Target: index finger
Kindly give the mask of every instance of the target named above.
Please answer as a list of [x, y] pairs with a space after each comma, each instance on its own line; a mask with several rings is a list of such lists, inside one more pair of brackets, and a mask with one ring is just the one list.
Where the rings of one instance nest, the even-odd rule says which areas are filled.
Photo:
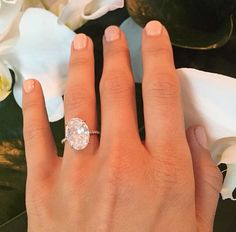
[[176, 73], [173, 56], [172, 48], [168, 34], [168, 33], [161, 23], [157, 21], [151, 21], [146, 26], [143, 32], [142, 46], [144, 75], [143, 78], [143, 90], [144, 110], [146, 134], [146, 144], [150, 147], [155, 149], [158, 142], [163, 142], [176, 141], [176, 139], [181, 139], [185, 137], [184, 122], [181, 102], [180, 85], [179, 80]]

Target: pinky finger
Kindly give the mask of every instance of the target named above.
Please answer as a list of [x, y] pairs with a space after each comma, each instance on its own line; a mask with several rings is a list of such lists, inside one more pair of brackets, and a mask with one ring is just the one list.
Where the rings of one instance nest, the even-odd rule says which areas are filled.
[[23, 125], [23, 131], [25, 143], [26, 158], [27, 164], [28, 178], [45, 178], [52, 171], [59, 159], [57, 156], [57, 151], [55, 143], [53, 138], [48, 119], [42, 90], [40, 83], [35, 80], [31, 79], [29, 80], [25, 80], [23, 86]]

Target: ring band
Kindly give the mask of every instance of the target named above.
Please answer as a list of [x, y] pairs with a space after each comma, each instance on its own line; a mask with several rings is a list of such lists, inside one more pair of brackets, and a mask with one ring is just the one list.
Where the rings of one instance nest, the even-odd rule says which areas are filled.
[[79, 118], [73, 118], [66, 124], [65, 133], [65, 138], [60, 142], [63, 144], [67, 141], [73, 149], [77, 150], [77, 151], [85, 149], [89, 143], [90, 137], [92, 135], [100, 135], [100, 132], [95, 130], [91, 131], [89, 130], [88, 126], [85, 121]]

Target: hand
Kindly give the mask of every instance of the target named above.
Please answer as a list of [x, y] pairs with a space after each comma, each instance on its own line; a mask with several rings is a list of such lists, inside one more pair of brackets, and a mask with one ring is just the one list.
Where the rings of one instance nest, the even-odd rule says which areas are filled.
[[[222, 181], [222, 176], [217, 167], [213, 162], [207, 147], [207, 139], [203, 128], [197, 126], [191, 128], [185, 133], [179, 80], [176, 75], [171, 44], [166, 30], [158, 21], [152, 21], [143, 29], [142, 48], [144, 72], [143, 77], [143, 94], [146, 136], [144, 143], [140, 140], [137, 122], [135, 99], [135, 86], [131, 71], [127, 44], [124, 33], [114, 26], [106, 29], [104, 39], [104, 68], [100, 86], [102, 125], [100, 142], [97, 135], [91, 136], [89, 145], [83, 151], [75, 151], [66, 141], [63, 159], [59, 158], [47, 118], [42, 91], [39, 83], [35, 80], [24, 81], [23, 101], [24, 133], [28, 173], [26, 195], [26, 204], [28, 216], [28, 231], [33, 232], [138, 232], [173, 231], [177, 232], [212, 231], [214, 217]], [[72, 47], [68, 81], [65, 93], [65, 123], [74, 117], [79, 117], [85, 120], [91, 130], [97, 129], [93, 47], [91, 39], [81, 33], [75, 39]]]

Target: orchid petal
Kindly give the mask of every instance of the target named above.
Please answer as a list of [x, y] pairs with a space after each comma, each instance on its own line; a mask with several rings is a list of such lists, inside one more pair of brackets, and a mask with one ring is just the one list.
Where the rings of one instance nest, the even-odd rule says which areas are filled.
[[75, 35], [75, 33], [65, 26], [57, 24], [57, 17], [50, 12], [43, 9], [31, 8], [25, 12], [20, 23], [20, 37], [12, 53], [5, 55], [6, 59], [13, 65], [16, 70], [22, 74], [23, 79], [27, 79], [29, 76], [37, 79], [40, 81], [46, 97], [53, 96], [61, 96], [64, 92], [64, 87], [67, 75], [71, 44]]
[[120, 27], [124, 32], [125, 32], [128, 43], [128, 45], [130, 50], [131, 62], [132, 68], [134, 73], [133, 73], [135, 80], [135, 82], [140, 83], [142, 82], [142, 72], [143, 74], [142, 65], [142, 56], [141, 51], [142, 51], [141, 47], [142, 29], [139, 25], [134, 22], [132, 18], [129, 18], [123, 22]]
[[236, 163], [236, 137], [229, 137], [227, 138], [223, 138], [216, 141], [211, 147], [211, 151], [214, 161], [218, 164], [222, 163], [229, 164]]
[[45, 8], [43, 3], [44, 1], [45, 0], [40, 1], [42, 0], [24, 0], [23, 7], [22, 5], [22, 10], [24, 11], [28, 8], [32, 7]]
[[12, 26], [12, 24], [15, 19], [20, 11], [23, 1], [24, 0], [19, 0], [14, 4], [10, 4], [6, 2], [5, 1], [1, 3], [0, 12], [1, 17], [0, 18], [0, 36], [2, 36], [2, 34], [6, 34], [8, 30], [10, 30]]
[[69, 1], [67, 5], [66, 4], [59, 18], [59, 22], [66, 24], [71, 27], [71, 28], [76, 29], [83, 25], [87, 20], [90, 20], [98, 18], [106, 14], [107, 12], [115, 10], [119, 8], [123, 8], [124, 6], [124, 0], [85, 0], [81, 1], [75, 0], [69, 0]]
[[21, 93], [22, 79], [26, 79], [32, 77], [38, 80], [42, 86], [45, 98], [50, 99], [63, 95], [65, 83], [67, 75], [71, 44], [74, 37], [76, 34], [64, 25], [58, 25], [56, 16], [50, 12], [43, 9], [31, 8], [26, 11], [22, 17], [20, 24], [20, 37], [13, 51], [4, 57], [14, 66], [14, 68], [18, 73], [14, 89], [18, 89], [20, 90], [19, 94], [15, 94], [17, 103], [21, 106], [22, 97]]
[[0, 62], [0, 102], [6, 99], [7, 97], [11, 92], [12, 81], [12, 77], [10, 72], [8, 68], [4, 63]]
[[48, 113], [48, 117], [50, 122], [55, 122], [63, 118], [64, 116], [64, 102], [62, 97], [55, 97], [53, 98], [45, 99], [47, 112]]
[[22, 14], [23, 13], [19, 13], [15, 18], [11, 25], [9, 25], [9, 27], [5, 32], [0, 35], [0, 44], [1, 44], [0, 48], [0, 52], [1, 56], [2, 56], [7, 53], [9, 53], [12, 48], [13, 50], [13, 48], [17, 41], [19, 36], [19, 25]]
[[234, 199], [232, 194], [236, 187], [236, 137], [232, 137], [230, 138], [226, 138], [219, 140], [214, 144], [212, 149], [215, 154], [213, 153], [215, 156], [217, 152], [219, 156], [217, 156], [219, 160], [218, 164], [219, 164], [223, 163], [227, 165], [227, 170], [223, 185], [221, 192], [221, 194], [223, 199], [227, 199], [229, 198], [233, 200], [236, 200], [236, 199]]
[[229, 164], [236, 164], [236, 144], [233, 145], [229, 147], [223, 152], [222, 157], [220, 163]]
[[222, 197], [224, 200], [230, 198], [232, 200], [236, 200], [233, 196], [232, 194], [236, 187], [236, 164], [229, 164], [231, 165], [227, 165], [227, 172], [223, 185], [221, 192]]

